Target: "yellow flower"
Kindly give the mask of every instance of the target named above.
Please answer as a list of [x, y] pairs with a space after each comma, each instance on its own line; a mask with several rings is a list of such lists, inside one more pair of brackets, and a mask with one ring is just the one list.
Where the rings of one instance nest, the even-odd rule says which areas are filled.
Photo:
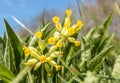
[[67, 28], [63, 28], [61, 33], [62, 33], [63, 36], [68, 36], [68, 29]]
[[48, 57], [47, 60], [49, 62], [54, 58]]
[[62, 27], [60, 23], [58, 23], [55, 25], [58, 31], [61, 31], [62, 29]]
[[62, 41], [58, 41], [56, 45], [58, 47], [62, 47]]
[[39, 31], [35, 33], [35, 36], [40, 39], [41, 39], [42, 35], [42, 32]]
[[74, 41], [75, 45], [76, 46], [80, 46], [80, 41]]
[[52, 19], [53, 22], [57, 24], [59, 23], [60, 18], [58, 16], [54, 16]]
[[77, 25], [75, 24], [70, 28], [72, 28], [76, 29], [77, 27]]
[[51, 52], [55, 51], [58, 47], [57, 46], [53, 46], [50, 48], [50, 52]]
[[77, 26], [80, 27], [84, 26], [83, 25], [82, 21], [80, 20], [77, 21]]
[[51, 53], [49, 57], [54, 58], [59, 57], [57, 56], [63, 55], [63, 52], [57, 51], [53, 52], [52, 55]]
[[61, 67], [60, 65], [55, 65], [56, 71], [58, 71], [62, 68]]
[[27, 56], [31, 54], [31, 52], [29, 48], [25, 46], [23, 48], [25, 56]]
[[67, 39], [72, 43], [74, 43], [75, 39], [76, 38], [70, 37]]
[[41, 65], [43, 63], [39, 62], [37, 63], [36, 63], [34, 67], [34, 71], [38, 69]]
[[75, 33], [74, 28], [69, 28], [68, 31], [69, 36], [73, 35]]
[[70, 23], [70, 18], [68, 17], [66, 18], [65, 19], [64, 28], [66, 28], [70, 27], [71, 21]]
[[54, 38], [56, 41], [60, 38], [60, 34], [57, 30], [54, 34]]
[[39, 48], [42, 50], [44, 47], [44, 42], [41, 40], [39, 40], [38, 43]]
[[38, 60], [33, 58], [34, 59], [30, 59], [25, 63], [23, 64], [27, 65], [33, 65], [38, 62]]
[[41, 55], [39, 59], [42, 63], [45, 63], [47, 61], [47, 57], [43, 55]]
[[53, 66], [57, 65], [57, 63], [53, 60], [52, 60], [48, 63]]
[[37, 49], [33, 47], [29, 47], [29, 48], [31, 52], [31, 56], [35, 58], [39, 59], [38, 49], [37, 51]]
[[72, 10], [66, 10], [66, 14], [68, 17], [72, 14]]
[[48, 43], [52, 45], [55, 43], [55, 38], [51, 37], [48, 39]]

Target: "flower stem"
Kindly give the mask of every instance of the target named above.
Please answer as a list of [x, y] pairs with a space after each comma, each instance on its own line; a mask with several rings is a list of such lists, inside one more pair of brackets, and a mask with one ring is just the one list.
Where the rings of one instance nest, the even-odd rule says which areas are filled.
[[44, 76], [44, 64], [42, 64], [42, 83], [45, 83]]

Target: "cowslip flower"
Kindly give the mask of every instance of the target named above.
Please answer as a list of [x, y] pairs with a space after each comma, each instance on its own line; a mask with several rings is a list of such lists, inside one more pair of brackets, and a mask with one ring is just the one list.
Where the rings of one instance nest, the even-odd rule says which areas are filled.
[[84, 26], [83, 25], [82, 21], [80, 20], [77, 21], [77, 26], [80, 27]]
[[[81, 20], [78, 20], [77, 23], [71, 26], [70, 15], [71, 17], [72, 11], [73, 10], [66, 10], [66, 13], [67, 17], [65, 19], [63, 26], [60, 25], [62, 24], [60, 24], [58, 19], [60, 18], [55, 16], [56, 17], [52, 17], [54, 18], [52, 19], [55, 24], [56, 27], [59, 32], [59, 37], [58, 35], [57, 40], [61, 40], [63, 42], [59, 42], [55, 44], [54, 45], [54, 46], [50, 48], [50, 49], [54, 51], [55, 49], [56, 51], [58, 47], [62, 47], [62, 45], [64, 42], [64, 41], [68, 40], [70, 42], [75, 44], [75, 46], [79, 46], [80, 45], [80, 41], [78, 41], [73, 37], [72, 36], [77, 33], [78, 33], [81, 28], [82, 28], [83, 24]], [[55, 22], [56, 20], [57, 18], [57, 22]], [[60, 26], [58, 26], [59, 23]]]
[[57, 72], [58, 71], [62, 68], [61, 67], [60, 65], [56, 65], [55, 67]]
[[35, 33], [35, 36], [40, 39], [41, 39], [42, 35], [42, 32], [39, 31]]
[[60, 23], [58, 23], [55, 25], [58, 31], [62, 31], [62, 27]]
[[73, 35], [75, 32], [74, 28], [69, 28], [68, 31], [69, 36]]
[[25, 56], [29, 56], [31, 53], [29, 48], [25, 46], [23, 46], [23, 48]]
[[54, 16], [54, 19], [53, 17], [52, 21], [57, 24], [58, 22], [59, 24], [60, 18], [58, 16]]
[[[33, 65], [34, 66], [34, 70], [38, 69], [41, 66], [41, 64], [46, 64], [46, 63], [49, 63], [51, 66], [56, 67], [57, 63], [53, 59], [58, 57], [59, 56], [63, 54], [63, 52], [60, 52], [60, 51], [56, 51], [52, 53], [46, 53], [45, 55], [41, 55], [41, 54], [39, 54], [39, 52], [37, 51], [37, 49], [34, 48], [34, 47], [26, 47], [30, 49], [30, 54], [29, 54], [31, 57], [30, 59], [28, 59], [28, 61], [24, 63], [25, 65], [28, 66], [28, 65]], [[34, 50], [31, 50], [31, 48]], [[25, 51], [25, 50], [24, 51]], [[24, 53], [25, 53], [25, 52]]]
[[63, 43], [62, 45], [62, 40], [59, 40], [56, 45], [58, 47], [62, 47]]
[[55, 42], [55, 38], [51, 37], [48, 39], [48, 43], [51, 45], [53, 45]]
[[[61, 55], [63, 54], [63, 53], [59, 51], [55, 51], [55, 50], [51, 52], [49, 51], [43, 55], [40, 51], [41, 50], [43, 49], [45, 44], [44, 45], [44, 41], [40, 38], [42, 37], [42, 32], [39, 31], [35, 33], [35, 35], [38, 39], [37, 42], [38, 42], [38, 46], [37, 47], [39, 48], [31, 47], [33, 46], [26, 47], [28, 46], [24, 46], [23, 49], [25, 56], [30, 56], [30, 60], [29, 58], [28, 61], [24, 63], [26, 66], [31, 65], [35, 68], [32, 69], [36, 70], [37, 69], [43, 64], [49, 63], [49, 64], [54, 67], [58, 64], [54, 61], [54, 58], [56, 58]], [[55, 42], [55, 38], [52, 37], [48, 39], [49, 44], [54, 44]], [[60, 41], [56, 42], [58, 43], [56, 46], [56, 50], [58, 47], [62, 47], [60, 46], [62, 45]], [[37, 49], [41, 49], [39, 50]]]
[[72, 10], [66, 10], [66, 14], [68, 17], [72, 14]]
[[41, 55], [39, 59], [42, 63], [45, 63], [47, 61], [47, 57], [45, 55]]
[[80, 46], [80, 41], [74, 41], [75, 45], [76, 46]]

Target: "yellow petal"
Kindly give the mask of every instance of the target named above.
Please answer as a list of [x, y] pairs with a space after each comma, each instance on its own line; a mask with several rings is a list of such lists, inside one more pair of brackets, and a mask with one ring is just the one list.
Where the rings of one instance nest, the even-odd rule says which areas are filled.
[[43, 55], [41, 55], [39, 59], [42, 63], [45, 63], [47, 61], [47, 57]]
[[60, 65], [56, 65], [55, 67], [57, 72], [58, 71], [62, 68], [61, 67]]
[[48, 43], [52, 45], [55, 43], [55, 39], [52, 37], [51, 36], [48, 40]]
[[42, 32], [39, 31], [35, 33], [35, 36], [40, 39], [41, 39], [42, 35]]
[[53, 22], [57, 24], [58, 23], [59, 23], [60, 18], [58, 16], [54, 16], [52, 19]]
[[80, 41], [74, 41], [75, 45], [76, 46], [80, 46]]
[[77, 26], [80, 27], [84, 26], [83, 25], [82, 21], [80, 20], [77, 21]]
[[66, 14], [68, 17], [72, 14], [72, 10], [66, 10]]
[[69, 36], [73, 35], [75, 32], [74, 28], [68, 28], [68, 32]]

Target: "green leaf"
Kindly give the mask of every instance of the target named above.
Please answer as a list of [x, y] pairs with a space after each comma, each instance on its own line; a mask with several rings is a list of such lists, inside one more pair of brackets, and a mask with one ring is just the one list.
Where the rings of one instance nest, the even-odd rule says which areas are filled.
[[38, 43], [37, 42], [38, 40], [36, 36], [33, 36], [29, 44], [29, 46], [31, 46], [36, 47]]
[[10, 50], [8, 41], [7, 39], [6, 44], [4, 56], [4, 62], [7, 68], [10, 69]]
[[63, 57], [65, 61], [68, 56], [73, 45], [69, 42], [67, 42], [65, 48], [63, 52], [64, 54], [62, 55], [65, 57]]
[[5, 47], [5, 44], [1, 37], [0, 38], [0, 63], [1, 63], [5, 62], [3, 60], [4, 51]]
[[14, 56], [12, 48], [10, 44], [10, 42], [8, 38], [6, 41], [6, 45], [4, 55], [4, 63], [8, 69], [14, 72], [16, 71], [15, 63], [14, 62]]
[[14, 79], [14, 74], [6, 67], [2, 64], [0, 62], [0, 78], [8, 82], [9, 82]]
[[3, 39], [6, 43], [7, 35], [6, 37], [6, 32], [4, 32]]
[[99, 52], [106, 48], [108, 46], [109, 46], [114, 36], [114, 34], [111, 34], [111, 35], [107, 37], [107, 38], [102, 41], [101, 42], [98, 47], [97, 49]]
[[89, 62], [87, 66], [89, 70], [93, 71], [100, 66], [101, 63], [108, 54], [108, 53], [111, 49], [113, 46], [110, 46], [106, 48], [97, 55], [91, 60]]
[[100, 27], [101, 32], [101, 36], [103, 36], [108, 28], [108, 27], [110, 24], [112, 20], [113, 14], [115, 13], [112, 12], [107, 18], [103, 24], [103, 27]]
[[21, 57], [23, 53], [22, 54], [23, 50], [22, 52], [22, 46], [17, 36], [8, 23], [4, 18], [4, 21], [6, 28], [8, 36], [8, 37], [10, 40], [11, 45], [14, 51], [14, 54], [15, 58], [14, 58], [17, 70], [19, 70], [19, 69], [20, 65], [19, 67], [21, 61]]
[[42, 28], [41, 27], [41, 31], [43, 34], [46, 33], [51, 24], [51, 22], [47, 24]]

